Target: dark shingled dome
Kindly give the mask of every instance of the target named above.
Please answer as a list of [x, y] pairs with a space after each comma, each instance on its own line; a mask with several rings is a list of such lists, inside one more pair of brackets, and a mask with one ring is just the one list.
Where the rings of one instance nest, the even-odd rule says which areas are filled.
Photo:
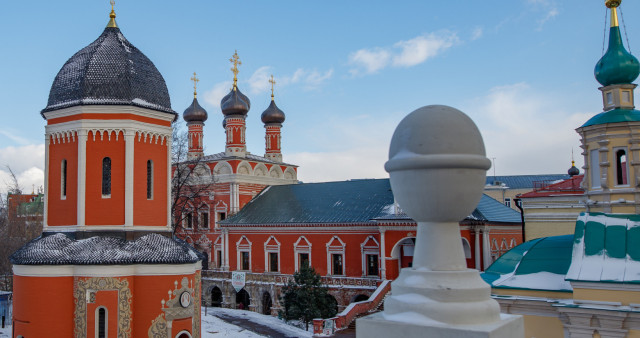
[[43, 233], [43, 235], [31, 241], [10, 256], [11, 263], [17, 265], [102, 265], [125, 264], [180, 264], [195, 263], [202, 259], [202, 255], [184, 241], [170, 238], [157, 234], [149, 234], [132, 241], [127, 241], [121, 238], [102, 236], [97, 236], [81, 240], [74, 240], [61, 233], [49, 234]]
[[231, 90], [229, 94], [222, 98], [221, 103], [221, 110], [224, 115], [246, 115], [250, 108], [250, 102], [249, 98], [242, 93], [237, 87], [236, 87]]
[[187, 122], [202, 122], [207, 121], [208, 115], [205, 109], [198, 104], [197, 98], [194, 98], [192, 104], [184, 111], [183, 115], [183, 119]]
[[277, 107], [274, 100], [272, 100], [268, 108], [262, 113], [261, 118], [262, 122], [266, 124], [271, 123], [283, 123], [285, 120], [285, 116], [284, 112]]
[[164, 79], [152, 62], [126, 39], [118, 27], [107, 27], [101, 35], [93, 42], [79, 51], [66, 62], [57, 75], [51, 88], [47, 106], [43, 109], [42, 113], [58, 109], [81, 105], [133, 105], [168, 113], [175, 114], [171, 107], [170, 99]]

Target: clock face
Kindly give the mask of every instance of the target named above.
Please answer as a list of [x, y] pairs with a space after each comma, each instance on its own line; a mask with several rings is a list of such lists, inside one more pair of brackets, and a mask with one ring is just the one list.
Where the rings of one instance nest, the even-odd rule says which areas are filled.
[[190, 305], [191, 300], [191, 296], [189, 292], [188, 291], [184, 291], [180, 296], [180, 302], [181, 306], [186, 308], [187, 307]]

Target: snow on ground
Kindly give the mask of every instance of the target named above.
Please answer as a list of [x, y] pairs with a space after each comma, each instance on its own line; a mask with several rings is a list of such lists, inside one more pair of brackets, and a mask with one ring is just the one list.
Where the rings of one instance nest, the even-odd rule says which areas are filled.
[[[255, 312], [231, 309], [219, 308], [207, 308], [207, 316], [203, 307], [201, 316], [202, 322], [202, 337], [209, 337], [256, 338], [262, 336], [235, 325], [229, 323], [216, 317], [215, 314], [219, 313], [228, 317], [232, 317], [246, 319], [256, 324], [266, 326], [283, 333], [283, 335], [299, 337], [312, 337], [312, 333], [287, 324], [275, 317], [260, 314]], [[4, 329], [0, 328], [0, 338], [9, 338], [11, 335], [11, 327], [9, 326]]]
[[[215, 308], [209, 307], [207, 310], [207, 316], [205, 316], [205, 309], [202, 310], [202, 333], [203, 337], [263, 337], [243, 329], [235, 325], [226, 322], [214, 316], [218, 313], [226, 317], [234, 317], [248, 320], [259, 325], [267, 326], [272, 329], [283, 333], [283, 335], [299, 337], [313, 337], [312, 332], [308, 332], [304, 330], [290, 325], [281, 320], [276, 317], [265, 315], [250, 311], [221, 308]], [[229, 333], [223, 333], [223, 330], [229, 330]], [[310, 323], [310, 330], [312, 330], [312, 326]], [[210, 332], [220, 332], [218, 334]]]

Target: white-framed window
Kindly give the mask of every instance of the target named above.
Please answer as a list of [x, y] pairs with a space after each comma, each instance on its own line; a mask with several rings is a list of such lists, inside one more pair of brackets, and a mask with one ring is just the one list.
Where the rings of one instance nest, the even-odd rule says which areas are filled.
[[615, 172], [615, 185], [620, 186], [628, 185], [628, 166], [627, 147], [617, 147], [613, 149], [614, 158], [615, 166], [614, 168]]
[[215, 213], [215, 221], [214, 226], [215, 228], [219, 228], [219, 222], [224, 220], [226, 219], [228, 207], [226, 203], [222, 201], [218, 201], [216, 204], [214, 209]]
[[345, 275], [345, 249], [346, 245], [338, 236], [334, 236], [326, 245], [327, 249], [327, 263], [328, 267], [327, 270], [329, 275], [336, 275], [340, 276]]
[[274, 236], [270, 236], [264, 244], [265, 260], [265, 272], [280, 272], [280, 248], [281, 244]]
[[294, 257], [295, 271], [299, 271], [305, 262], [310, 266], [312, 266], [311, 255], [311, 246], [312, 248], [311, 242], [307, 240], [305, 236], [300, 236], [294, 244]]
[[360, 244], [361, 248], [362, 262], [362, 270], [363, 276], [379, 276], [379, 261], [380, 247], [378, 241], [372, 236], [368, 236], [363, 243]]
[[108, 311], [106, 307], [102, 306], [95, 309], [95, 338], [104, 338], [108, 337]]
[[198, 209], [199, 220], [198, 221], [199, 226], [203, 229], [209, 229], [210, 225], [209, 209], [210, 211], [209, 205], [203, 202]]
[[194, 225], [194, 217], [193, 206], [189, 204], [185, 209], [184, 207], [184, 215], [182, 215], [182, 224], [184, 229], [193, 229]]
[[590, 162], [589, 160], [590, 165], [589, 165], [591, 184], [591, 188], [601, 188], [600, 172], [599, 150], [595, 149], [589, 152]]
[[217, 268], [221, 268], [223, 265], [223, 235], [219, 235], [215, 241], [213, 246], [215, 254], [215, 263], [214, 263]]
[[238, 253], [237, 258], [237, 264], [238, 270], [251, 271], [252, 264], [251, 259], [251, 250], [252, 244], [246, 236], [242, 236], [236, 243], [236, 252]]
[[504, 201], [505, 206], [510, 207], [511, 207], [512, 200], [510, 199], [512, 198], [505, 198]]

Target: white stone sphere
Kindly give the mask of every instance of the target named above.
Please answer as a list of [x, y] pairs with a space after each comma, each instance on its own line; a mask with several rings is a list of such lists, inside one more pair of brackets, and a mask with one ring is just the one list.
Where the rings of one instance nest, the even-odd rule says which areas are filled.
[[442, 105], [431, 105], [417, 109], [405, 117], [396, 128], [390, 144], [389, 159], [384, 168], [390, 175], [390, 181], [394, 195], [401, 208], [413, 219], [420, 222], [457, 222], [471, 214], [481, 198], [486, 178], [486, 172], [491, 166], [490, 160], [486, 158], [482, 137], [475, 123], [464, 113], [454, 108]]

